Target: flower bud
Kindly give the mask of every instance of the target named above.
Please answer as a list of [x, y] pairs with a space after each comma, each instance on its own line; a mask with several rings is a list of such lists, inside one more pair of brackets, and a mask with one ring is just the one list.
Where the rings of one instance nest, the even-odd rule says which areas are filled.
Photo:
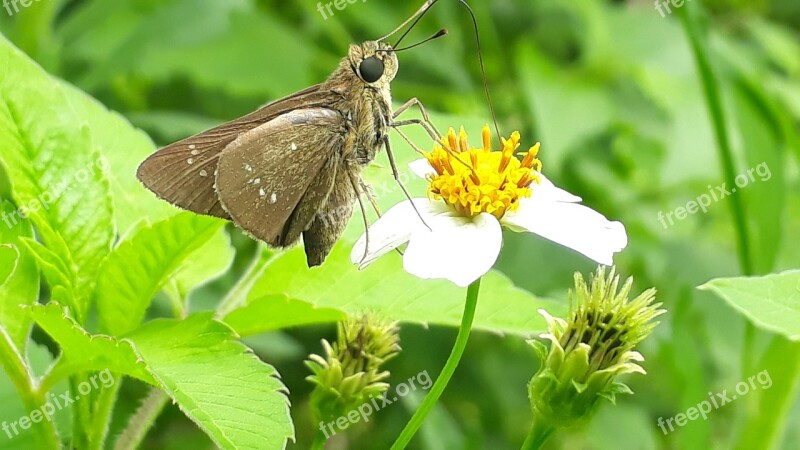
[[390, 376], [389, 371], [381, 371], [381, 366], [400, 352], [398, 327], [396, 322], [389, 322], [365, 315], [360, 318], [349, 318], [339, 323], [337, 341], [332, 345], [323, 338], [322, 343], [325, 353], [325, 357], [314, 354], [310, 355], [306, 363], [313, 373], [306, 379], [316, 386], [311, 395], [311, 406], [315, 421], [329, 422], [345, 415], [373, 397], [382, 395], [390, 385], [384, 381]]
[[624, 384], [615, 380], [619, 375], [633, 372], [646, 373], [636, 362], [644, 361], [642, 356], [633, 348], [651, 333], [658, 323], [651, 320], [665, 312], [654, 302], [656, 289], [649, 289], [632, 301], [627, 300], [633, 281], [630, 277], [618, 292], [619, 279], [613, 268], [607, 277], [603, 268], [599, 268], [587, 287], [581, 274], [575, 273], [575, 290], [570, 292], [570, 311], [567, 320], [552, 317], [544, 311], [540, 311], [548, 323], [549, 332], [539, 336], [552, 342], [549, 349], [540, 341], [531, 341], [543, 363], [529, 384], [529, 396], [536, 420], [555, 428], [568, 426], [589, 415], [602, 397], [614, 402], [616, 394], [633, 392]]

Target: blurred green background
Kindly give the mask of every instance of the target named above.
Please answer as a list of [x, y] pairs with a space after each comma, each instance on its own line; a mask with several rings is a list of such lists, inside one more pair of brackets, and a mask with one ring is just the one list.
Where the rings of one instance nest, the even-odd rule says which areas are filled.
[[[752, 400], [740, 400], [665, 436], [656, 425], [658, 417], [671, 417], [762, 369], [755, 357], [771, 337], [757, 331], [750, 351], [744, 346], [745, 320], [715, 296], [695, 288], [713, 278], [744, 274], [737, 253], [737, 235], [729, 197], [666, 228], [657, 215], [675, 210], [725, 181], [699, 72], [677, 10], [663, 16], [651, 1], [477, 0], [472, 3], [480, 25], [487, 75], [502, 133], [521, 130], [524, 143], [542, 142], [543, 171], [557, 184], [582, 197], [587, 205], [627, 225], [630, 246], [616, 259], [620, 273], [635, 276], [637, 292], [654, 285], [669, 312], [654, 336], [641, 346], [648, 375], [629, 377], [635, 395], [621, 398], [617, 405], [604, 404], [592, 422], [557, 436], [548, 448], [583, 449], [734, 448], [746, 421], [759, 413]], [[51, 73], [75, 85], [126, 117], [161, 146], [249, 112], [265, 103], [326, 79], [351, 43], [381, 37], [404, 20], [421, 3], [380, 0], [357, 1], [325, 20], [313, 1], [245, 0], [41, 0], [11, 17], [0, 9], [0, 31]], [[800, 104], [800, 3], [795, 0], [695, 0], [687, 2], [705, 39], [722, 97], [737, 174], [766, 162], [772, 175], [739, 191], [745, 211], [753, 275], [800, 267], [800, 178], [798, 174]], [[517, 449], [527, 433], [531, 415], [524, 385], [539, 366], [532, 349], [519, 337], [474, 333], [460, 367], [433, 416], [413, 444], [413, 449]], [[448, 121], [437, 120], [440, 127], [480, 124], [492, 120], [483, 93], [471, 19], [455, 0], [441, 0], [405, 42], [419, 41], [445, 26], [450, 36], [402, 54], [393, 93], [398, 103], [418, 96], [431, 111], [448, 114]], [[498, 267], [518, 285], [540, 296], [566, 300], [574, 271], [591, 272], [595, 266], [575, 253], [531, 236], [509, 234]], [[333, 336], [334, 326], [301, 328], [247, 340], [264, 359], [277, 367], [289, 389], [299, 442], [289, 448], [307, 448], [313, 432], [306, 403], [310, 387], [302, 361], [311, 352], [320, 352], [319, 338]], [[404, 326], [402, 334], [403, 355], [389, 364], [394, 384], [427, 369], [433, 376], [443, 364], [456, 333], [453, 329]], [[333, 440], [328, 448], [387, 449], [420, 399], [412, 396]], [[173, 406], [161, 416], [145, 448], [163, 449], [212, 448], [210, 441]], [[195, 308], [211, 307], [230, 287], [255, 252], [255, 243], [231, 229], [239, 253], [232, 271], [194, 296]], [[780, 449], [800, 449], [800, 402], [794, 402]], [[120, 408], [133, 405], [145, 390], [134, 383], [125, 383]], [[412, 151], [397, 139], [397, 152]]]

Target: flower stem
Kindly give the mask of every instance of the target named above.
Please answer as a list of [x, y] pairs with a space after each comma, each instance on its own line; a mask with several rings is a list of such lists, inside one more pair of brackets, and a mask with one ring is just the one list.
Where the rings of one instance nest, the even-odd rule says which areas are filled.
[[[678, 13], [689, 41], [699, 73], [707, 106], [714, 130], [717, 145], [718, 153], [726, 183], [731, 186], [735, 186], [736, 173], [735, 160], [730, 143], [727, 124], [723, 106], [720, 86], [710, 60], [707, 41], [700, 29], [695, 8], [700, 5], [692, 5], [683, 9]], [[741, 270], [746, 275], [753, 275], [753, 264], [743, 197], [739, 195], [731, 195], [729, 203], [737, 235], [737, 248]]]
[[323, 432], [318, 429], [314, 436], [314, 440], [311, 446], [311, 450], [324, 450], [325, 446], [326, 446], [327, 438]]
[[534, 420], [531, 430], [521, 448], [521, 450], [539, 450], [556, 429], [551, 426], [539, 420]]
[[471, 330], [477, 304], [481, 280], [479, 278], [468, 287], [465, 307], [457, 337], [453, 349], [436, 381], [424, 399], [422, 403], [390, 449], [394, 450], [404, 449], [421, 426], [425, 419], [437, 402], [449, 382], [457, 367], [465, 349]]
[[263, 274], [266, 268], [274, 261], [275, 253], [265, 248], [259, 246], [251, 264], [236, 284], [218, 306], [216, 316], [220, 319], [237, 308], [244, 306], [248, 294], [256, 282]]
[[169, 398], [165, 393], [158, 389], [152, 388], [142, 404], [130, 419], [127, 426], [114, 445], [114, 450], [130, 450], [138, 448], [144, 440], [148, 432], [168, 402]]

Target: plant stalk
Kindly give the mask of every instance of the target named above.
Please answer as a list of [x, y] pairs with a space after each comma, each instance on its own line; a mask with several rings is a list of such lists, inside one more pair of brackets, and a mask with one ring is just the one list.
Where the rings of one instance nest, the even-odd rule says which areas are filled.
[[520, 450], [539, 450], [556, 429], [551, 426], [540, 421], [535, 419], [529, 433]]
[[409, 443], [441, 396], [455, 371], [463, 354], [470, 334], [478, 300], [480, 285], [480, 278], [468, 287], [465, 307], [457, 337], [453, 349], [436, 381], [417, 410], [392, 446], [392, 450], [404, 449]]

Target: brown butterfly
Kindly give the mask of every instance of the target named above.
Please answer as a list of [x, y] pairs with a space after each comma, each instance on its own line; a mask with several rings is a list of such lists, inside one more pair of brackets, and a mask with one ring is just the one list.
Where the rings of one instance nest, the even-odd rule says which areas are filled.
[[[422, 125], [435, 140], [439, 135], [419, 101], [413, 99], [393, 113], [390, 84], [399, 70], [396, 52], [414, 47], [395, 49], [437, 0], [428, 0], [419, 10], [389, 35], [377, 40], [351, 46], [348, 54], [328, 80], [279, 100], [243, 117], [163, 148], [142, 163], [137, 174], [140, 181], [158, 196], [183, 209], [229, 220], [257, 238], [275, 247], [290, 247], [302, 236], [309, 267], [321, 264], [343, 232], [358, 199], [363, 212], [360, 194], [365, 191], [361, 175], [362, 168], [372, 162], [382, 146], [386, 148], [396, 181], [398, 177], [388, 138], [389, 129], [409, 125]], [[420, 107], [423, 119], [396, 121], [399, 114], [414, 106]], [[384, 41], [417, 19], [393, 47]], [[443, 30], [418, 45], [446, 34]]]

